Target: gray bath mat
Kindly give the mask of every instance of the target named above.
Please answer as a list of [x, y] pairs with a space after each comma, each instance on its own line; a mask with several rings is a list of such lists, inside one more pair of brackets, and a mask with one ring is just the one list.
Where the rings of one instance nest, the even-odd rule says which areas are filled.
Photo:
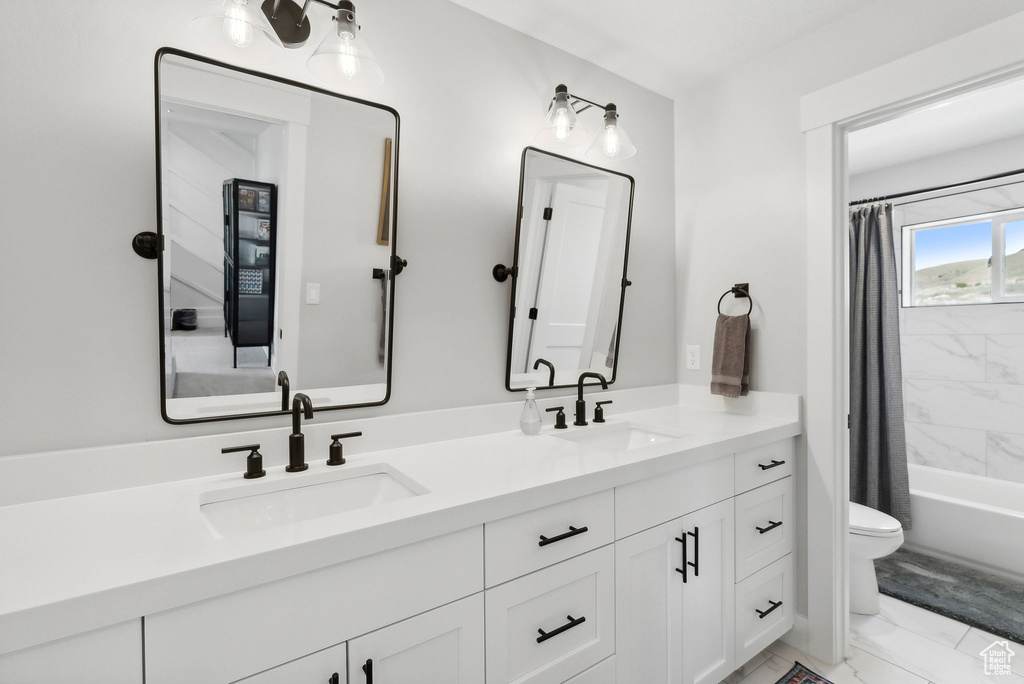
[[[875, 562], [880, 592], [1018, 643], [1024, 642], [1024, 582], [1015, 581], [962, 565], [903, 549]], [[1019, 543], [1018, 539], [1006, 543]]]

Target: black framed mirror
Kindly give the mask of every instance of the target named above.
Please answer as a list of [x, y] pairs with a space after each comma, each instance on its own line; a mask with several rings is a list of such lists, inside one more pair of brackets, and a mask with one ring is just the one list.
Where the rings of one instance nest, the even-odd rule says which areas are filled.
[[169, 423], [192, 423], [280, 414], [290, 409], [290, 395], [300, 391], [310, 396], [317, 411], [380, 405], [390, 400], [394, 322], [395, 277], [404, 264], [396, 255], [399, 134], [399, 114], [392, 108], [233, 66], [167, 47], [156, 54], [157, 225], [162, 416]]
[[627, 277], [629, 241], [635, 181], [631, 176], [581, 162], [528, 146], [522, 156], [513, 266], [495, 266], [495, 278], [512, 275], [505, 389], [512, 391], [573, 387], [582, 372], [599, 372], [610, 383], [616, 379], [625, 292], [630, 283]]

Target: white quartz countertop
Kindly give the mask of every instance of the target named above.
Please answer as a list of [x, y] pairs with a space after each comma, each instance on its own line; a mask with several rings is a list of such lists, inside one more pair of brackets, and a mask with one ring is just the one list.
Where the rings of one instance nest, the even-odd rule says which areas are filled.
[[[308, 455], [309, 471], [290, 475], [279, 466], [268, 467], [266, 478], [244, 481], [241, 467], [234, 473], [0, 507], [0, 653], [9, 652], [357, 558], [634, 481], [799, 434], [800, 420], [669, 405], [610, 417], [605, 424], [555, 431], [549, 424], [535, 437], [512, 431], [353, 455], [343, 467], [327, 467], [320, 452]], [[296, 485], [344, 469], [386, 463], [426, 489], [428, 493], [390, 503], [220, 538], [206, 523], [200, 511], [200, 497], [214, 489], [283, 480]], [[612, 430], [627, 423], [676, 432], [681, 437], [630, 451], [614, 453], [555, 437], [578, 431]]]

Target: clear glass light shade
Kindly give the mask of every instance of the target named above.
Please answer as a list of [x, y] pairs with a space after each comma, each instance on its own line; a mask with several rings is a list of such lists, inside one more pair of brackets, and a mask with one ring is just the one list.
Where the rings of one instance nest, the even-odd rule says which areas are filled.
[[610, 160], [621, 160], [631, 158], [637, 153], [637, 149], [626, 132], [619, 123], [613, 124], [603, 124], [602, 130], [596, 135], [585, 153], [586, 158], [596, 163], [604, 162]]
[[284, 48], [263, 12], [259, 0], [213, 0], [190, 24], [191, 33], [202, 43], [204, 49], [221, 58], [252, 64], [269, 64], [282, 59]]
[[535, 137], [536, 142], [544, 144], [555, 145], [574, 146], [584, 143], [588, 137], [588, 133], [579, 121], [576, 113], [566, 97], [557, 93], [547, 113], [544, 127], [539, 130]]
[[384, 74], [368, 45], [357, 32], [355, 35], [347, 31], [332, 28], [308, 61], [307, 67], [315, 77], [331, 86], [340, 88], [351, 87], [370, 89], [380, 86], [384, 80]]

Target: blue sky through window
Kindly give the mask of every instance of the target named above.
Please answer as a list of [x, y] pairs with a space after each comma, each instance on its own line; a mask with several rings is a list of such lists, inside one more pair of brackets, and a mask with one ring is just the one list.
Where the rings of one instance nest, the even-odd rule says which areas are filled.
[[[914, 255], [915, 271], [939, 265], [978, 259], [987, 259], [992, 256], [992, 231], [991, 222], [985, 222], [948, 226], [940, 228], [918, 230], [914, 232], [915, 248]], [[1018, 237], [1019, 247], [1007, 253], [1012, 253], [1024, 247], [1024, 220], [1007, 224], [1007, 241], [1010, 248], [1010, 226], [1021, 226], [1012, 233]]]
[[1014, 254], [1024, 249], [1024, 220], [1005, 223], [1005, 254], [1010, 255]]

